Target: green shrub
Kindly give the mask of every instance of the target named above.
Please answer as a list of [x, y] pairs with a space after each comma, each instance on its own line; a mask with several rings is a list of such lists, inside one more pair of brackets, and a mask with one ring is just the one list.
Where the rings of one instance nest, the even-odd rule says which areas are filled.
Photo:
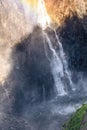
[[85, 114], [86, 114], [87, 110], [87, 104], [83, 104], [81, 108], [76, 111], [76, 112], [71, 118], [68, 122], [63, 125], [64, 129], [65, 130], [80, 130], [81, 124]]

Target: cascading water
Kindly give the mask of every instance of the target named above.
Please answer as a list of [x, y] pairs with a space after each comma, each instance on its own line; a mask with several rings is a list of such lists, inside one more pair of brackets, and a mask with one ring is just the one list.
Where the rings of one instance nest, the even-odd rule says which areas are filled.
[[50, 65], [51, 65], [51, 69], [55, 84], [56, 90], [59, 96], [60, 95], [65, 95], [66, 93], [64, 89], [64, 86], [61, 80], [61, 79], [64, 75], [63, 70], [63, 65], [61, 61], [59, 56], [57, 54], [55, 50], [52, 45], [50, 38], [48, 37], [46, 33], [44, 33], [45, 36], [47, 40], [47, 42], [49, 46], [49, 47], [53, 54], [52, 57]]
[[[31, 35], [29, 31], [29, 33], [22, 37], [24, 39], [19, 42], [11, 46], [7, 44], [7, 39], [9, 43], [9, 41], [6, 35], [6, 39], [5, 43], [1, 44], [0, 49], [1, 50], [0, 55], [2, 60], [0, 66], [2, 69], [1, 73], [3, 78], [4, 69], [6, 68], [4, 80], [1, 79], [2, 84], [0, 86], [0, 128], [6, 130], [13, 129], [13, 130], [17, 129], [26, 130], [61, 130], [64, 123], [77, 108], [87, 100], [87, 81], [86, 83], [87, 77], [82, 72], [78, 72], [74, 69], [72, 69], [72, 74], [68, 67], [67, 58], [64, 52], [65, 51], [67, 52], [67, 56], [70, 54], [69, 59], [69, 63], [73, 63], [70, 61], [72, 57], [75, 66], [80, 59], [78, 59], [80, 54], [81, 49], [74, 47], [77, 46], [81, 47], [85, 44], [79, 46], [79, 44], [73, 44], [67, 36], [67, 32], [63, 38], [64, 50], [62, 44], [56, 31], [53, 27], [51, 23], [50, 17], [48, 15], [44, 4], [44, 0], [21, 0], [18, 2], [18, 0], [3, 0], [5, 1], [9, 1], [12, 3], [9, 5], [14, 5], [15, 11], [11, 12], [11, 17], [12, 21], [10, 22], [14, 23], [12, 19], [16, 17], [12, 17], [17, 10], [22, 11], [17, 13], [24, 14], [23, 18], [18, 19], [18, 25], [15, 29], [19, 26], [19, 22], [21, 22], [26, 17], [25, 21], [29, 23], [29, 27], [26, 29], [30, 30], [31, 26]], [[8, 32], [12, 30], [6, 31], [6, 28], [2, 28], [1, 31], [1, 36], [4, 31]], [[18, 6], [20, 5], [21, 9], [19, 8], [16, 10], [15, 2], [17, 2]], [[5, 6], [3, 9], [1, 14], [4, 15], [3, 11], [6, 7], [7, 11], [9, 9]], [[3, 27], [5, 23], [4, 16], [2, 19]], [[3, 53], [6, 58], [3, 60]], [[10, 65], [6, 69], [7, 63]], [[21, 32], [25, 30], [22, 27]], [[83, 62], [82, 59], [78, 65]], [[21, 5], [20, 1], [24, 1]], [[7, 62], [2, 62], [6, 59]], [[61, 30], [65, 33], [67, 31]], [[70, 44], [66, 43], [67, 40]], [[20, 26], [24, 25], [20, 23]], [[5, 42], [2, 39], [1, 42]], [[9, 48], [11, 51], [7, 51]], [[20, 15], [17, 15], [17, 19], [18, 17]], [[15, 33], [12, 34], [15, 36]], [[23, 12], [25, 9], [25, 13]], [[14, 25], [16, 24], [12, 24], [12, 26]], [[20, 32], [19, 30], [17, 34]], [[12, 43], [13, 40], [10, 41]], [[2, 67], [4, 64], [4, 68]], [[36, 4], [34, 5], [31, 4]], [[81, 57], [82, 58], [82, 54]]]
[[57, 42], [59, 46], [60, 57], [62, 61], [64, 69], [64, 72], [68, 79], [71, 87], [73, 91], [75, 91], [75, 87], [73, 83], [71, 78], [71, 74], [68, 68], [68, 64], [66, 59], [65, 56], [64, 51], [62, 45], [62, 43], [60, 41], [58, 36], [57, 35], [56, 31], [54, 30], [57, 41]]
[[75, 90], [74, 85], [71, 78], [71, 73], [70, 73], [68, 68], [68, 64], [65, 58], [63, 49], [62, 44], [61, 42], [60, 42], [55, 30], [54, 29], [56, 40], [57, 38], [57, 42], [59, 47], [59, 53], [57, 53], [53, 47], [52, 43], [49, 37], [45, 31], [44, 34], [44, 35], [47, 41], [49, 47], [52, 52], [52, 57], [50, 61], [51, 71], [54, 79], [56, 90], [59, 97], [59, 95], [61, 96], [65, 95], [69, 92], [67, 90], [67, 86], [66, 79], [67, 79], [69, 83], [68, 85], [72, 88], [69, 88], [73, 90], [73, 91]]
[[[46, 40], [48, 44], [49, 48], [52, 53], [52, 55], [51, 59], [47, 56], [48, 52], [46, 52], [47, 50], [45, 47], [46, 56], [50, 59], [50, 64], [51, 70], [53, 77], [54, 81], [55, 85], [54, 83], [55, 88], [54, 88], [57, 93], [58, 97], [60, 95], [62, 96], [68, 94], [68, 90], [72, 90], [74, 91], [75, 89], [73, 83], [72, 84], [71, 73], [69, 71], [68, 67], [68, 63], [67, 63], [63, 49], [62, 44], [59, 40], [59, 37], [57, 35], [56, 30], [52, 28], [50, 24], [51, 22], [50, 18], [47, 13], [44, 2], [43, 0], [39, 0], [36, 5], [36, 0], [35, 3], [32, 3], [32, 1], [28, 1], [31, 2], [28, 4], [32, 5], [32, 10], [31, 8], [33, 15], [32, 13], [33, 17], [33, 23], [38, 24], [41, 26], [43, 33], [44, 37]], [[56, 51], [53, 47], [53, 45], [50, 38], [47, 33], [45, 29], [47, 28], [48, 27], [54, 32], [56, 40], [57, 43], [59, 48], [58, 52], [56, 52]], [[31, 7], [29, 9], [25, 9], [27, 13], [28, 16], [30, 10], [29, 10]], [[43, 88], [44, 92], [42, 93], [45, 93], [45, 91]], [[35, 14], [34, 12], [35, 9]]]

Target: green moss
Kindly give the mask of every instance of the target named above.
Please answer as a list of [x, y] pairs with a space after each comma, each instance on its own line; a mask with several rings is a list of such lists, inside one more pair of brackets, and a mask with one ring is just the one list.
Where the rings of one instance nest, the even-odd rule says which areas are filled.
[[87, 104], [83, 104], [81, 108], [76, 111], [76, 112], [67, 123], [65, 123], [63, 127], [64, 127], [64, 130], [80, 130], [81, 124], [85, 114], [86, 114], [87, 110]]

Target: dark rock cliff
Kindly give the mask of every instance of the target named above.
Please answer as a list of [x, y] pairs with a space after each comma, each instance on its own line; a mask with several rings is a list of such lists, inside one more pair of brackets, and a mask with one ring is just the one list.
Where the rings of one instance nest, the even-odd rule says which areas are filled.
[[60, 32], [61, 41], [62, 41], [64, 49], [68, 56], [69, 65], [71, 69], [79, 71], [85, 71], [83, 72], [87, 71], [87, 32], [86, 28], [83, 27], [86, 25], [82, 23], [85, 23], [85, 20], [87, 16], [84, 16], [83, 19], [79, 19], [77, 15], [75, 15], [71, 18], [70, 17], [66, 18], [64, 25], [62, 27], [59, 32]]

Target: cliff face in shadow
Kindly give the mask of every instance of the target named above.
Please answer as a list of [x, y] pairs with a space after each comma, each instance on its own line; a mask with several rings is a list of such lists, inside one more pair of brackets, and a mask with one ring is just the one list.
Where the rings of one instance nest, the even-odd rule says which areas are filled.
[[42, 102], [43, 100], [47, 100], [53, 97], [51, 96], [54, 95], [53, 85], [54, 83], [50, 68], [50, 64], [49, 61], [46, 56], [44, 46], [44, 41], [42, 32], [41, 28], [37, 27], [35, 27], [32, 34], [28, 37], [24, 39], [21, 43], [16, 44], [16, 45], [13, 49], [11, 59], [12, 57], [12, 62], [13, 66], [12, 70], [9, 75], [8, 80], [9, 84], [10, 82], [10, 87], [12, 87], [14, 89], [11, 95], [15, 97], [14, 108], [16, 112], [20, 113], [22, 108], [22, 106], [26, 108], [26, 105]]
[[[23, 101], [25, 103], [24, 108], [26, 104], [31, 103], [31, 104], [36, 102], [40, 102], [44, 100], [50, 99], [54, 92], [53, 89], [53, 78], [50, 69], [50, 65], [48, 60], [45, 54], [44, 45], [44, 41], [42, 33], [42, 30], [38, 27], [36, 27], [31, 35], [25, 40], [16, 46], [15, 47], [15, 51], [13, 52], [12, 59], [14, 59], [14, 57], [20, 57], [16, 59], [18, 61], [13, 61], [13, 65], [15, 63], [17, 64], [18, 62], [18, 67], [17, 65], [18, 70], [16, 70], [13, 72], [12, 73], [11, 71], [12, 75], [17, 71], [17, 77], [18, 75], [17, 81], [21, 81], [21, 83], [19, 83], [21, 87], [20, 88], [18, 87], [15, 88], [15, 96], [16, 98], [15, 103], [17, 103], [19, 104], [15, 105], [17, 104], [14, 105], [17, 106], [19, 109], [19, 105], [23, 105], [22, 104]], [[17, 98], [20, 94], [20, 89], [21, 91], [21, 97]], [[14, 56], [18, 54], [20, 56]], [[21, 79], [18, 80], [18, 77], [19, 78], [23, 78]], [[25, 99], [22, 99], [23, 98]], [[21, 110], [21, 107], [20, 108]]]
[[[54, 81], [53, 82], [53, 77], [51, 73], [49, 60], [47, 58], [44, 47], [44, 44], [46, 44], [43, 37], [42, 31], [40, 27], [35, 27], [35, 28], [31, 34], [20, 42], [15, 44], [11, 49], [12, 50], [10, 54], [11, 54], [10, 59], [11, 69], [8, 75], [3, 84], [0, 85], [0, 91], [3, 93], [0, 93], [0, 102], [2, 107], [0, 109], [1, 114], [2, 112], [3, 117], [0, 116], [0, 120], [4, 120], [4, 122], [2, 121], [0, 121], [0, 128], [6, 130], [11, 129], [12, 127], [13, 130], [18, 129], [31, 130], [32, 124], [30, 127], [27, 119], [23, 118], [23, 115], [27, 112], [33, 111], [32, 110], [32, 108], [29, 108], [33, 105], [37, 106], [40, 103], [50, 100], [55, 94], [53, 87]], [[32, 120], [32, 117], [29, 116], [28, 119]], [[2, 124], [5, 123], [5, 126]], [[16, 122], [16, 127], [15, 125]]]
[[73, 15], [73, 16], [71, 19], [70, 17], [66, 18], [64, 25], [62, 27], [59, 32], [60, 32], [61, 41], [62, 41], [64, 49], [68, 56], [69, 67], [74, 70], [79, 71], [83, 71], [83, 72], [87, 71], [87, 28], [86, 30], [87, 26], [87, 16], [84, 16], [83, 19], [79, 19], [77, 15]]

